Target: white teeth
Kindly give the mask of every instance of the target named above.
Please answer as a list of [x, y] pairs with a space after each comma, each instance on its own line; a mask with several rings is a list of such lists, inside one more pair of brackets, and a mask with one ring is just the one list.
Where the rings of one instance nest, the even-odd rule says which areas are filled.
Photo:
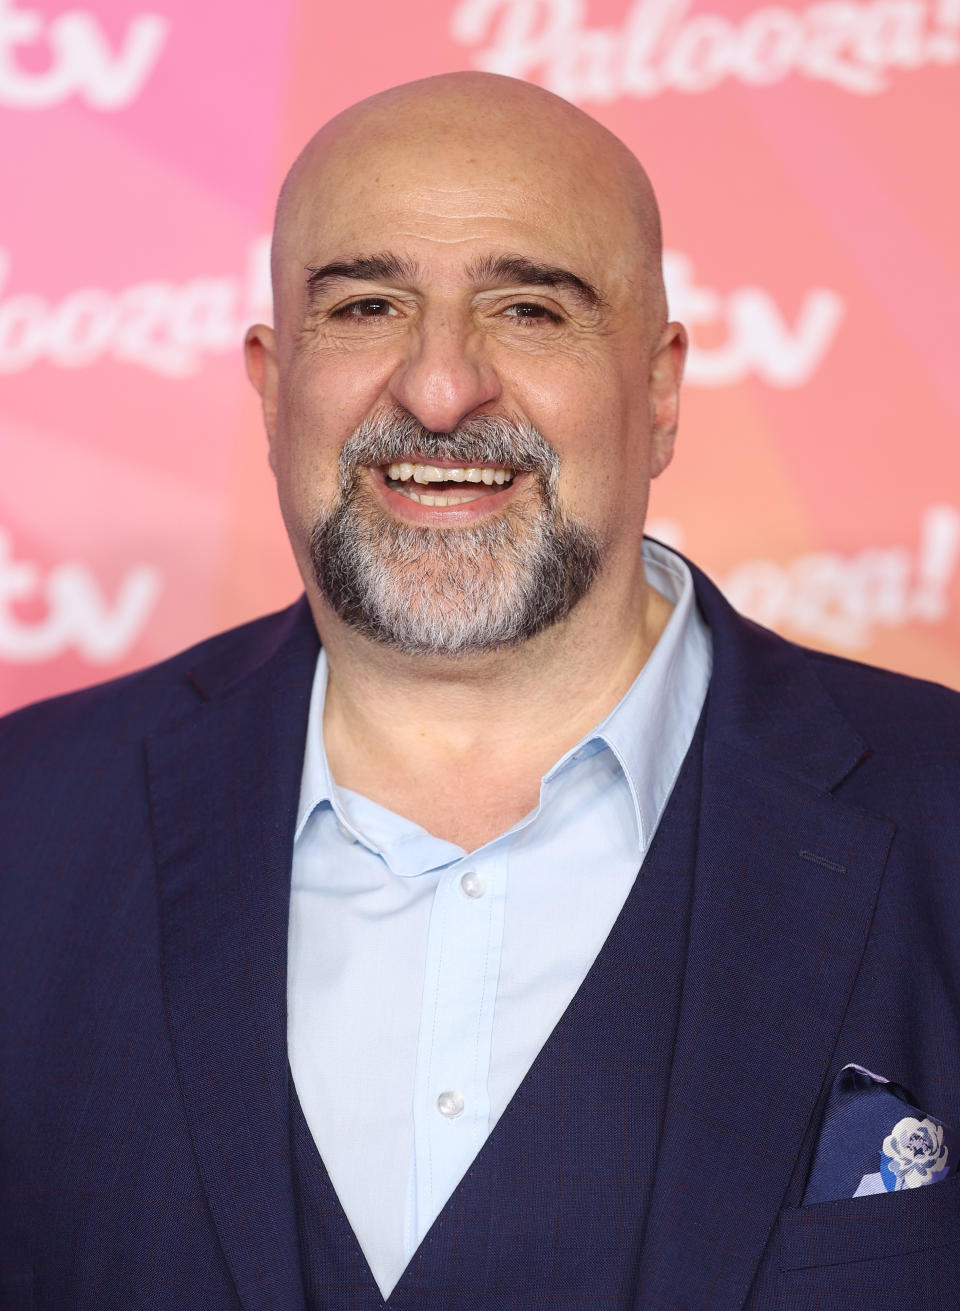
[[435, 495], [424, 492], [415, 492], [411, 490], [403, 489], [401, 494], [418, 503], [429, 506], [449, 506], [467, 503], [478, 498], [470, 495], [440, 494]]
[[431, 482], [441, 482], [445, 480], [444, 476], [444, 472], [435, 466], [417, 465], [413, 467], [413, 481], [423, 484]]
[[392, 481], [407, 482], [412, 481], [421, 485], [455, 482], [483, 483], [488, 486], [503, 485], [512, 481], [514, 474], [509, 470], [501, 468], [463, 467], [443, 468], [436, 466], [406, 462], [395, 462], [386, 467], [386, 476]]

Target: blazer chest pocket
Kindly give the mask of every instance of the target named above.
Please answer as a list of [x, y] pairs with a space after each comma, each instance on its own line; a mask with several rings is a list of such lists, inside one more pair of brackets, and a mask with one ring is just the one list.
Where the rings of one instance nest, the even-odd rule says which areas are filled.
[[898, 1192], [821, 1203], [782, 1211], [778, 1224], [774, 1250], [776, 1295], [759, 1305], [797, 1309], [825, 1305], [881, 1311], [900, 1311], [955, 1307], [955, 1290], [960, 1279], [960, 1173], [939, 1183]]

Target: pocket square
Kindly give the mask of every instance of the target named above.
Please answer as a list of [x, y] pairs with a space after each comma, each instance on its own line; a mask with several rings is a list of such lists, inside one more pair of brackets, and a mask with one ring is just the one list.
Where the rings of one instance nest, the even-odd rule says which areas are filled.
[[831, 1090], [802, 1205], [926, 1186], [940, 1181], [956, 1171], [960, 1154], [960, 1134], [918, 1109], [909, 1093], [901, 1086], [856, 1065], [847, 1065], [840, 1071]]

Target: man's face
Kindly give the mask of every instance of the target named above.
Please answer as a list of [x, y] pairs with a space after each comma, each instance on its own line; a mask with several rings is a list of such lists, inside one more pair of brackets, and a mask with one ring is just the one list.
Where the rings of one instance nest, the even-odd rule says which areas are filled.
[[563, 617], [590, 587], [637, 569], [649, 482], [670, 460], [683, 334], [654, 335], [637, 232], [627, 207], [584, 168], [540, 157], [528, 146], [481, 153], [454, 141], [366, 143], [326, 160], [314, 191], [301, 185], [279, 280], [277, 340], [261, 329], [248, 341], [248, 365], [264, 401], [282, 510], [308, 590], [361, 631], [409, 651], [447, 650], [459, 654], [518, 641]]

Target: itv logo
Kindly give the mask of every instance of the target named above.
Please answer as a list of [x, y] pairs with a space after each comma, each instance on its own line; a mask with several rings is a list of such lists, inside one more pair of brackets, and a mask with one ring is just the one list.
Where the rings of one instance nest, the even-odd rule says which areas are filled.
[[[132, 17], [118, 46], [112, 46], [95, 15], [75, 9], [50, 18], [35, 10], [18, 5], [16, 0], [0, 0], [0, 107], [24, 110], [40, 110], [57, 106], [76, 97], [92, 109], [105, 112], [123, 109], [138, 97], [154, 69], [168, 37], [169, 23], [165, 17], [149, 12]], [[29, 67], [23, 55], [43, 51], [45, 66], [40, 69]]]

